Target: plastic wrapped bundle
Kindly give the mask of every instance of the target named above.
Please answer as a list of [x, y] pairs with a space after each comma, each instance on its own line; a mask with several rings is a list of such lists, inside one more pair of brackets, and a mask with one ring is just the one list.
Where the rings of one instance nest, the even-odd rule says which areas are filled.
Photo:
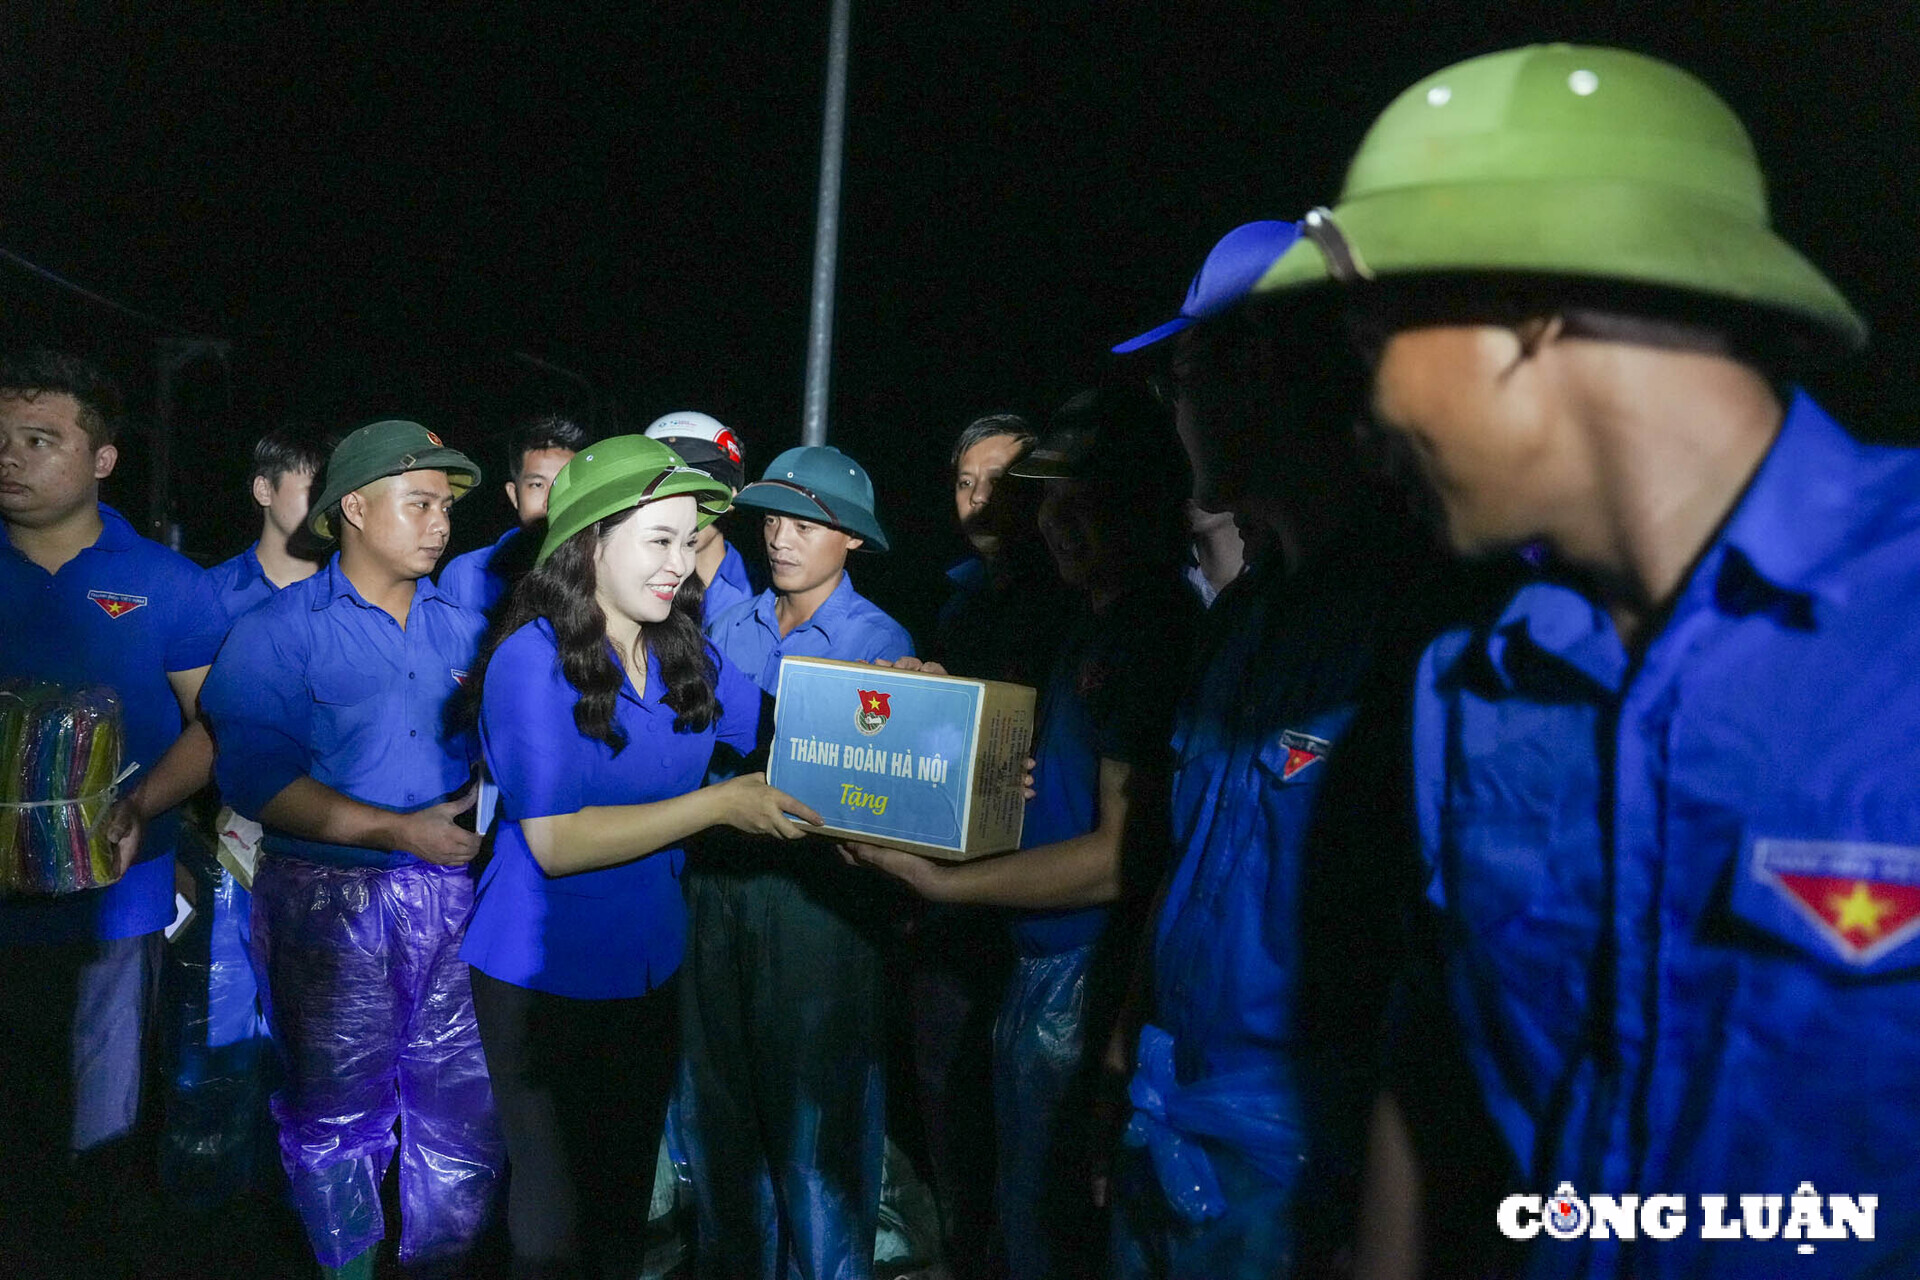
[[53, 685], [37, 684], [0, 688], [0, 892], [40, 895], [63, 894], [105, 886], [116, 879], [113, 854], [101, 822], [114, 801], [122, 774], [123, 729], [120, 705], [112, 691], [96, 685], [68, 691]]

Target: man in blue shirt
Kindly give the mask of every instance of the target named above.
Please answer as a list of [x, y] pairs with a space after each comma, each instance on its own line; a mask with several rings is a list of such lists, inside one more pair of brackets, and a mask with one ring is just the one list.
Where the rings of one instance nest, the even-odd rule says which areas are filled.
[[[264, 1130], [269, 1042], [250, 960], [251, 876], [242, 881], [223, 865], [193, 866], [197, 920], [169, 951], [172, 976], [186, 995], [173, 1009], [183, 1021], [172, 1067], [162, 1171], [171, 1191], [197, 1204], [216, 1202], [247, 1187], [259, 1144], [248, 1137]], [[289, 540], [303, 535], [314, 480], [326, 457], [315, 443], [291, 431], [277, 428], [255, 442], [249, 479], [249, 495], [262, 516], [258, 539], [246, 550], [208, 571], [209, 584], [227, 625], [278, 590], [314, 575], [316, 562], [289, 549]], [[224, 855], [248, 871], [257, 861], [260, 827], [223, 804], [213, 827]]]
[[[870, 1274], [877, 1225], [884, 1129], [882, 978], [879, 904], [860, 875], [823, 846], [808, 850], [714, 833], [694, 854], [687, 883], [690, 920], [683, 984], [683, 1039], [689, 1076], [686, 1117], [698, 1198], [701, 1273], [715, 1277], [861, 1277]], [[708, 638], [770, 698], [785, 655], [863, 661], [912, 655], [912, 641], [904, 629], [854, 590], [844, 566], [849, 553], [863, 546], [887, 549], [867, 473], [838, 449], [818, 446], [785, 451], [734, 505], [761, 512], [772, 587], [708, 621]], [[773, 729], [770, 712], [761, 718], [762, 753]]]
[[1291, 336], [1266, 315], [1255, 325], [1236, 308], [1271, 261], [1299, 236], [1297, 223], [1264, 220], [1232, 230], [1207, 257], [1174, 324], [1114, 349], [1125, 353], [1169, 337], [1175, 418], [1194, 473], [1193, 500], [1246, 528], [1256, 562], [1224, 588], [1207, 620], [1196, 676], [1175, 717], [1171, 828], [1177, 858], [1152, 930], [1138, 1051], [1128, 1033], [1108, 1063], [1122, 1089], [1131, 1075], [1132, 1118], [1112, 1189], [1117, 1274], [1214, 1280], [1320, 1274], [1350, 1242], [1373, 1079], [1371, 1048], [1394, 969], [1397, 909], [1388, 888], [1411, 882], [1411, 842], [1391, 820], [1403, 775], [1405, 683], [1422, 640], [1432, 541], [1360, 463], [1350, 426], [1354, 381], [1325, 366], [1296, 365], [1282, 381]]
[[[687, 464], [722, 482], [736, 495], [745, 481], [744, 446], [736, 433], [709, 415], [695, 411], [679, 411], [657, 418], [644, 433], [673, 449]], [[703, 609], [705, 618], [713, 619], [756, 594], [741, 553], [724, 537], [717, 521], [700, 529], [696, 543], [696, 570], [704, 584]]]
[[284, 429], [269, 432], [256, 442], [248, 480], [251, 499], [262, 515], [259, 537], [246, 550], [208, 571], [229, 623], [282, 588], [312, 576], [319, 566], [316, 561], [289, 548], [308, 517], [314, 481], [326, 458], [316, 443]]
[[998, 1165], [996, 1195], [1010, 1274], [1018, 1280], [1101, 1273], [1105, 1231], [1086, 1178], [1089, 1063], [1107, 1042], [1146, 903], [1166, 856], [1165, 793], [1171, 713], [1184, 683], [1201, 607], [1180, 576], [1187, 476], [1168, 413], [1143, 389], [1113, 388], [1074, 397], [1055, 416], [1047, 435], [1007, 474], [1046, 481], [1039, 526], [1064, 585], [1081, 603], [1041, 693], [1034, 750], [1037, 793], [1027, 806], [1020, 853], [950, 865], [866, 844], [849, 846], [860, 859], [898, 877], [933, 902], [1008, 908], [1017, 960], [994, 1025], [993, 1070]]
[[460, 605], [491, 616], [521, 574], [531, 567], [544, 525], [552, 483], [561, 468], [590, 441], [587, 430], [559, 414], [542, 414], [521, 422], [510, 434], [507, 453], [509, 478], [503, 488], [518, 521], [491, 544], [455, 557], [439, 572], [438, 589]]
[[130, 791], [109, 814], [122, 876], [109, 887], [48, 899], [12, 898], [0, 904], [0, 1084], [9, 1099], [0, 1126], [0, 1145], [17, 1168], [4, 1198], [7, 1237], [44, 1234], [49, 1256], [97, 1266], [117, 1241], [100, 1239], [98, 1218], [75, 1219], [107, 1183], [121, 1187], [123, 1204], [144, 1192], [129, 1140], [139, 1114], [161, 931], [173, 916], [175, 807], [210, 777], [212, 744], [196, 720], [196, 698], [223, 631], [204, 573], [182, 557], [139, 536], [119, 513], [99, 502], [100, 485], [117, 463], [118, 392], [104, 373], [77, 357], [34, 349], [0, 359], [0, 680], [107, 686], [122, 704], [126, 763], [139, 766]]
[[[1770, 230], [1760, 171], [1742, 125], [1706, 87], [1676, 68], [1619, 50], [1547, 45], [1486, 56], [1428, 76], [1382, 113], [1352, 165], [1343, 198], [1261, 282], [1276, 291], [1332, 278], [1349, 286], [1356, 331], [1373, 361], [1376, 418], [1413, 447], [1456, 547], [1473, 552], [1539, 541], [1550, 551], [1546, 580], [1522, 587], [1490, 624], [1445, 635], [1424, 656], [1414, 726], [1416, 801], [1439, 947], [1432, 973], [1514, 1173], [1513, 1196], [1485, 1210], [1480, 1231], [1521, 1241], [1505, 1271], [1532, 1276], [1906, 1276], [1920, 1270], [1920, 1167], [1910, 1156], [1920, 1052], [1920, 800], [1911, 747], [1920, 716], [1920, 633], [1910, 621], [1920, 575], [1920, 456], [1856, 444], [1805, 395], [1782, 389], [1781, 371], [1860, 347], [1866, 327], [1829, 282]], [[1378, 1112], [1366, 1266], [1416, 1265], [1409, 1209], [1444, 1188], [1414, 1176], [1445, 1135], [1408, 1131], [1392, 1098]], [[1422, 1071], [1409, 1067], [1395, 1089], [1416, 1092]], [[1621, 1196], [1654, 1211], [1612, 1216]]]
[[237, 622], [202, 693], [220, 750], [215, 776], [230, 804], [265, 827], [263, 860], [255, 881], [254, 950], [286, 1079], [272, 1103], [296, 1203], [318, 1259], [332, 1274], [372, 1276], [376, 1242], [385, 1234], [378, 1190], [400, 1127], [401, 1261], [450, 1265], [468, 1252], [485, 1223], [503, 1161], [459, 940], [475, 891], [466, 869], [480, 843], [457, 819], [469, 808], [473, 743], [448, 712], [474, 660], [486, 620], [445, 597], [427, 577], [446, 545], [450, 505], [479, 481], [478, 467], [416, 423], [384, 420], [353, 432], [334, 451], [309, 526], [342, 548], [323, 571], [275, 596]]

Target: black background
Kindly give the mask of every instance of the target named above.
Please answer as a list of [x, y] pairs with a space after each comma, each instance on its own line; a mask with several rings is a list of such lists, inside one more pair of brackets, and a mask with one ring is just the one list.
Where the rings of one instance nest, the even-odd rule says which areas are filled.
[[[181, 376], [176, 505], [188, 552], [208, 562], [239, 551], [257, 528], [241, 484], [252, 437], [286, 417], [343, 430], [380, 414], [418, 418], [490, 468], [488, 489], [458, 508], [456, 547], [474, 546], [505, 525], [499, 434], [517, 412], [558, 405], [613, 431], [683, 406], [709, 410], [743, 434], [754, 470], [799, 437], [827, 13], [820, 3], [485, 7], [413, 13], [258, 5], [11, 6], [0, 50], [0, 245], [176, 327], [229, 340], [230, 358], [196, 362]], [[1817, 381], [1814, 390], [1863, 435], [1915, 438], [1915, 208], [1920, 189], [1920, 26], [1908, 4], [1584, 5], [1496, 4], [924, 5], [855, 1], [831, 438], [870, 467], [898, 552], [867, 572], [909, 598], [957, 551], [944, 466], [953, 431], [975, 411], [1048, 407], [1103, 367], [1105, 347], [1170, 315], [1206, 248], [1232, 225], [1331, 202], [1360, 133], [1392, 95], [1426, 72], [1475, 53], [1547, 38], [1624, 44], [1686, 65], [1727, 97], [1749, 126], [1771, 179], [1776, 224], [1846, 291], [1877, 331], [1870, 355]], [[137, 423], [152, 410], [155, 331], [0, 263], [0, 339], [64, 344], [102, 358], [127, 382]], [[146, 526], [142, 439], [136, 429], [108, 496]], [[517, 351], [577, 372], [593, 390], [514, 358]]]

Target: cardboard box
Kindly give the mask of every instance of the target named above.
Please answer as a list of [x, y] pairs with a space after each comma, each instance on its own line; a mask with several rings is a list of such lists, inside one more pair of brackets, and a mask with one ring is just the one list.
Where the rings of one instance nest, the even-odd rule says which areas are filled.
[[1024, 686], [818, 659], [788, 658], [782, 662], [776, 696], [774, 736], [767, 770], [769, 783], [807, 803], [827, 821], [825, 831], [948, 861], [959, 861], [1018, 848], [1023, 824], [1022, 763], [1029, 754], [1034, 725], [1035, 691]]

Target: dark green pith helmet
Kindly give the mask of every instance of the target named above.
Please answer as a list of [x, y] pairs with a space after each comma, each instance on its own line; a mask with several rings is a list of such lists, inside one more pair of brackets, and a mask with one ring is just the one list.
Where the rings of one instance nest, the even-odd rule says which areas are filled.
[[378, 480], [414, 470], [439, 470], [445, 472], [455, 499], [463, 498], [481, 479], [481, 470], [467, 456], [443, 444], [438, 436], [417, 423], [403, 420], [383, 420], [356, 429], [334, 448], [325, 470], [322, 494], [312, 505], [308, 523], [309, 530], [324, 540], [338, 537], [336, 517], [343, 497]]
[[1830, 282], [1770, 229], [1764, 181], [1746, 131], [1724, 102], [1689, 73], [1643, 55], [1603, 48], [1549, 44], [1481, 56], [1433, 73], [1400, 95], [1371, 126], [1352, 162], [1338, 204], [1308, 216], [1307, 235], [1269, 267], [1254, 292], [1271, 294], [1325, 281], [1384, 280], [1397, 276], [1507, 274], [1583, 278], [1674, 290], [1763, 309], [1795, 320], [1831, 352], [1853, 351], [1865, 343], [1867, 326]]

